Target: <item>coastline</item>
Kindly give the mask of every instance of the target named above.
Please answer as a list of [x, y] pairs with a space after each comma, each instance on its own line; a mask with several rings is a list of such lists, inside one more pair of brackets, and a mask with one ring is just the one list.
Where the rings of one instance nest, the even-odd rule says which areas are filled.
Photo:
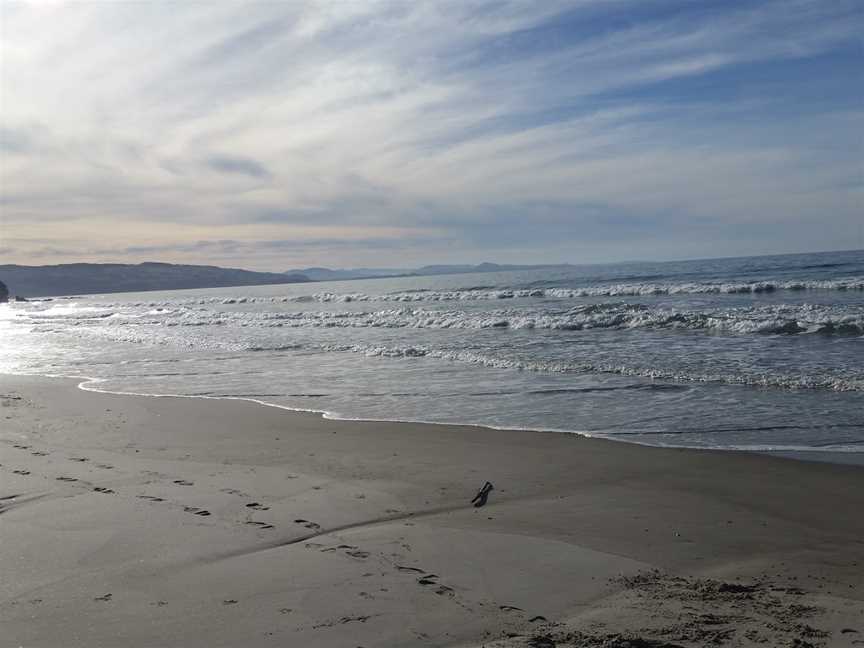
[[[673, 577], [745, 581], [782, 603], [819, 610], [776, 624], [775, 638], [838, 646], [864, 639], [864, 520], [864, 469], [857, 466], [797, 461], [751, 453], [654, 447], [561, 433], [502, 430], [472, 426], [340, 420], [241, 400], [127, 396], [80, 389], [69, 379], [0, 375], [0, 510], [3, 533], [0, 558], [6, 577], [0, 589], [0, 625], [17, 646], [269, 645], [372, 646], [527, 645], [532, 638], [578, 632], [600, 635], [629, 632], [695, 646], [657, 626], [658, 608], [694, 632], [712, 625], [683, 609]], [[726, 626], [741, 627], [742, 646], [748, 625], [765, 625], [767, 605]], [[485, 508], [471, 507], [470, 498], [487, 479], [496, 485]], [[689, 600], [704, 616], [722, 604], [740, 607], [743, 601]], [[807, 638], [801, 623], [831, 634]], [[634, 577], [660, 568], [648, 585]]]
[[458, 421], [452, 422], [443, 422], [432, 420], [392, 418], [364, 418], [345, 416], [326, 409], [307, 408], [277, 403], [249, 396], [212, 395], [190, 395], [170, 393], [150, 393], [101, 389], [95, 386], [109, 379], [82, 375], [36, 374], [0, 374], [5, 375], [80, 381], [75, 384], [82, 391], [112, 395], [151, 398], [184, 398], [206, 400], [247, 402], [260, 406], [281, 409], [291, 413], [314, 414], [328, 420], [347, 422], [422, 425], [473, 428], [511, 432], [568, 434], [588, 438], [653, 448], [657, 448], [756, 454], [794, 460], [860, 466], [864, 467], [864, 453], [844, 450], [799, 447], [767, 446], [758, 448], [733, 446], [723, 447], [700, 447], [671, 444], [654, 444], [621, 437], [568, 429], [533, 427], [500, 426], [484, 423]]

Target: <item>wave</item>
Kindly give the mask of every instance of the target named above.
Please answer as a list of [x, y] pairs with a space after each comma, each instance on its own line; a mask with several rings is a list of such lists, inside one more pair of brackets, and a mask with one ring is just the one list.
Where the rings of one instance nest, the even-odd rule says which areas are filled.
[[811, 281], [766, 281], [730, 283], [624, 283], [573, 288], [505, 288], [499, 289], [473, 288], [445, 291], [404, 291], [382, 294], [350, 293], [320, 293], [290, 299], [296, 301], [338, 302], [342, 303], [375, 301], [386, 302], [461, 301], [539, 298], [570, 299], [585, 297], [608, 297], [695, 294], [754, 294], [781, 291], [831, 290], [840, 291], [864, 291], [864, 277], [851, 277], [846, 279]]
[[864, 291], [864, 275], [826, 280], [769, 280], [745, 282], [631, 282], [591, 285], [580, 287], [506, 287], [474, 286], [449, 290], [410, 289], [380, 294], [357, 292], [343, 293], [323, 292], [306, 295], [205, 297], [159, 301], [115, 302], [100, 302], [98, 306], [55, 305], [45, 308], [38, 302], [27, 302], [26, 307], [31, 309], [29, 315], [52, 319], [110, 317], [112, 313], [89, 313], [85, 311], [137, 308], [144, 307], [152, 309], [147, 315], [171, 314], [164, 309], [183, 307], [220, 305], [237, 307], [258, 304], [273, 304], [395, 302], [407, 303], [422, 302], [486, 301], [522, 299], [550, 299], [559, 300], [585, 298], [679, 295], [712, 295], [761, 294], [779, 291]]
[[58, 314], [47, 312], [39, 312], [28, 314], [28, 316], [34, 323], [39, 324], [61, 321], [84, 322], [91, 320], [99, 320], [106, 319], [118, 316], [120, 314], [112, 310], [103, 312], [90, 312], [91, 309], [83, 309], [79, 312], [69, 312]]
[[771, 373], [712, 374], [613, 364], [584, 362], [528, 361], [466, 350], [433, 348], [422, 346], [396, 346], [353, 344], [320, 345], [322, 350], [330, 352], [348, 352], [357, 353], [370, 357], [399, 358], [433, 358], [494, 368], [553, 373], [601, 373], [669, 381], [675, 383], [716, 383], [790, 389], [825, 389], [842, 392], [864, 391], [864, 379], [820, 375], [814, 376]]
[[[538, 307], [474, 310], [415, 308], [406, 306], [379, 310], [311, 311], [289, 312], [253, 310], [228, 312], [219, 310], [177, 308], [147, 313], [111, 311], [98, 317], [64, 319], [65, 323], [73, 325], [143, 327], [197, 327], [216, 326], [290, 328], [356, 328], [473, 329], [584, 331], [596, 329], [659, 329], [716, 332], [732, 334], [794, 335], [803, 334], [856, 337], [864, 335], [864, 307], [797, 304], [746, 306], [736, 308], [692, 310], [649, 307], [638, 303], [607, 302], [560, 309], [548, 304]], [[18, 321], [36, 325], [45, 333], [49, 323], [60, 323], [36, 314]], [[265, 351], [291, 350], [287, 347], [251, 349]]]
[[[653, 309], [641, 304], [605, 303], [571, 308], [565, 311], [553, 312], [534, 309], [500, 309], [480, 312], [403, 308], [372, 311], [277, 313], [247, 313], [236, 316], [236, 321], [245, 326], [254, 325], [270, 327], [464, 329], [490, 329], [579, 331], [597, 329], [673, 329], [741, 334], [775, 334], [782, 335], [811, 334], [849, 336], [864, 336], [864, 310], [810, 305], [745, 307], [734, 309], [699, 311], [683, 311], [672, 309]], [[220, 324], [231, 318], [222, 312], [212, 323]], [[173, 325], [201, 325], [201, 320], [195, 319], [191, 322], [177, 322]]]
[[[634, 429], [623, 431], [604, 430], [604, 434], [618, 436], [702, 436], [732, 434], [749, 433], [756, 432], [791, 431], [822, 432], [849, 429], [856, 430], [862, 428], [864, 423], [855, 423], [851, 424], [803, 425], [770, 425], [751, 427], [746, 426], [693, 428], [693, 429], [682, 428], [651, 430]], [[843, 440], [843, 444], [858, 444], [863, 442], [856, 440]], [[811, 447], [834, 445], [838, 442], [815, 444]]]
[[829, 290], [842, 291], [864, 291], [864, 277], [857, 276], [832, 280], [790, 281], [773, 280], [748, 282], [709, 282], [659, 283], [649, 282], [621, 283], [569, 288], [544, 288], [540, 287], [524, 288], [470, 288], [448, 291], [403, 291], [376, 295], [361, 293], [318, 293], [309, 297], [318, 302], [383, 301], [439, 301], [490, 300], [524, 298], [560, 298], [634, 296], [689, 294], [754, 294], [781, 291]]
[[288, 344], [286, 345], [264, 346], [253, 346], [247, 347], [243, 350], [250, 352], [279, 352], [297, 350], [303, 348], [303, 345], [299, 344]]

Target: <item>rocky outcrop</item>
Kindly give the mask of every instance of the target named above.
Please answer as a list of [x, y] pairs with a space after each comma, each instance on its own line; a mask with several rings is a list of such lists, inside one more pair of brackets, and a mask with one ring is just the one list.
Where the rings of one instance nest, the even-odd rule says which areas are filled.
[[0, 303], [4, 303], [8, 301], [9, 292], [5, 284], [0, 281]]

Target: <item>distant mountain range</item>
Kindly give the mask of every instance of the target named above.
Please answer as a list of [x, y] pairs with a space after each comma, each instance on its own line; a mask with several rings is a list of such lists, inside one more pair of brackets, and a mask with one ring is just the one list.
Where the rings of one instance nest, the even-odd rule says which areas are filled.
[[83, 263], [42, 266], [0, 265], [0, 280], [6, 284], [10, 294], [27, 297], [31, 297], [147, 291], [295, 283], [311, 281], [308, 277], [293, 273], [268, 273], [209, 266], [187, 265], [148, 262], [134, 265], [126, 264], [95, 264]]
[[138, 264], [100, 264], [80, 263], [42, 266], [0, 265], [0, 280], [6, 284], [10, 296], [35, 297], [92, 294], [279, 284], [322, 281], [495, 272], [561, 267], [567, 265], [502, 265], [491, 263], [483, 263], [476, 265], [429, 265], [414, 269], [394, 268], [370, 268], [334, 269], [314, 267], [278, 273], [258, 272], [213, 266], [185, 265], [151, 262]]
[[505, 265], [486, 262], [475, 265], [462, 264], [450, 265], [429, 265], [413, 269], [375, 268], [334, 269], [319, 267], [289, 270], [285, 274], [302, 274], [314, 281], [321, 281], [363, 279], [406, 276], [420, 276], [494, 272], [527, 270], [551, 268], [567, 268], [568, 264], [520, 265]]

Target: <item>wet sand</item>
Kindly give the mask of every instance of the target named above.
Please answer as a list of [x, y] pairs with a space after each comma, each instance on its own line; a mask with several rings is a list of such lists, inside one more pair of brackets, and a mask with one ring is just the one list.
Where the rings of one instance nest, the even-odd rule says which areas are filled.
[[[807, 462], [751, 454], [651, 448], [561, 434], [400, 423], [344, 422], [238, 401], [108, 395], [81, 391], [72, 380], [0, 375], [0, 645], [35, 647], [196, 646], [541, 646], [864, 646], [864, 467]], [[487, 479], [494, 486], [484, 507], [472, 507], [471, 500]]]

